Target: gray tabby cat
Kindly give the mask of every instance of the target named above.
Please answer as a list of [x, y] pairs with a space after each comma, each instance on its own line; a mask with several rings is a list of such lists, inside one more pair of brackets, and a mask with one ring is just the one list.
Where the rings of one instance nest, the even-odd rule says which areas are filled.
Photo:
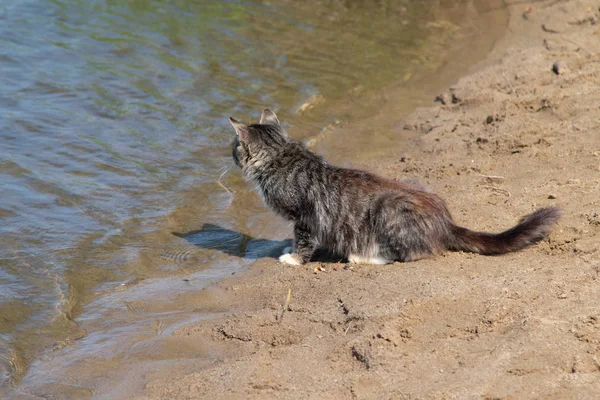
[[296, 265], [308, 262], [318, 246], [327, 248], [355, 263], [385, 264], [395, 261], [413, 261], [449, 250], [461, 250], [490, 255], [516, 251], [543, 239], [561, 215], [558, 208], [544, 208], [522, 218], [517, 226], [498, 234], [475, 232], [456, 225], [442, 199], [415, 181], [394, 181], [365, 172], [333, 166], [298, 142], [290, 139], [274, 113], [268, 109], [263, 111], [259, 124], [245, 125], [232, 118], [229, 119], [237, 134], [233, 144], [233, 159], [242, 170], [245, 179], [255, 185], [266, 204], [278, 214], [294, 223], [294, 249], [278, 258], [282, 262]]

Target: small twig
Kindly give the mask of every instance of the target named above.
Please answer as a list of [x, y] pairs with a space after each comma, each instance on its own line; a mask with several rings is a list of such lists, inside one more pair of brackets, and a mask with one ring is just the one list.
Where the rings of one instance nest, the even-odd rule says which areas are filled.
[[229, 171], [230, 167], [226, 167], [225, 169], [220, 175], [216, 182], [221, 187], [230, 194], [231, 197], [229, 202], [225, 208], [226, 209], [232, 204], [234, 197], [234, 192], [230, 189], [224, 184], [223, 184], [221, 180], [228, 171]]
[[291, 288], [288, 288], [288, 292], [285, 300], [281, 314], [280, 314], [278, 322], [281, 323], [282, 320], [285, 312], [288, 308], [291, 297]]
[[555, 30], [547, 27], [546, 26], [545, 24], [542, 24], [541, 27], [544, 32], [556, 34], [561, 33], [561, 32]]
[[491, 175], [479, 174], [479, 176], [486, 178], [502, 180], [506, 179], [502, 176]]
[[512, 91], [513, 96], [515, 94], [515, 90], [513, 86], [509, 80], [506, 76], [504, 72], [503, 71], [502, 75], [510, 87]]
[[502, 176], [490, 175], [481, 174], [477, 174], [480, 176], [484, 178], [487, 183], [501, 183], [506, 179]]
[[499, 188], [492, 186], [486, 185], [484, 185], [481, 187], [489, 189], [494, 192], [499, 192], [504, 194], [508, 196], [509, 197], [511, 197], [511, 193], [508, 190]]

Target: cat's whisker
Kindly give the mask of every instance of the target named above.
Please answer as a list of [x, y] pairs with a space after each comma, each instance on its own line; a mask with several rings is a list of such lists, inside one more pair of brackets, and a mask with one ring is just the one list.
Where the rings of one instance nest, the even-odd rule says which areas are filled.
[[218, 180], [221, 180], [224, 176], [230, 169], [231, 167], [230, 165], [226, 165], [219, 169], [220, 174]]

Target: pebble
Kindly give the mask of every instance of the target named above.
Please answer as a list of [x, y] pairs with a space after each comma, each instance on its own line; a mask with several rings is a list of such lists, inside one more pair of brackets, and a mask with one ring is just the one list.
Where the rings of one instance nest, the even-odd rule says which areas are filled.
[[559, 60], [554, 63], [552, 67], [552, 71], [557, 75], [560, 75], [565, 73], [568, 72], [568, 68], [566, 64], [562, 61]]
[[452, 102], [452, 98], [450, 94], [448, 93], [441, 93], [443, 94], [439, 94], [434, 100], [436, 102], [438, 102], [442, 104], [443, 105], [447, 105], [451, 103]]

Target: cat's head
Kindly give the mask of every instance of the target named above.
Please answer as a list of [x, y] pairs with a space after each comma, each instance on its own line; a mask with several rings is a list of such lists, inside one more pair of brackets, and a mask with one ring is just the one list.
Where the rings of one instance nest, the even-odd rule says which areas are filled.
[[228, 118], [236, 132], [236, 136], [233, 142], [233, 157], [236, 165], [242, 168], [253, 165], [258, 166], [270, 159], [274, 158], [288, 141], [286, 132], [281, 126], [277, 117], [273, 111], [266, 109], [262, 113], [260, 120], [258, 124], [245, 125], [232, 118]]

